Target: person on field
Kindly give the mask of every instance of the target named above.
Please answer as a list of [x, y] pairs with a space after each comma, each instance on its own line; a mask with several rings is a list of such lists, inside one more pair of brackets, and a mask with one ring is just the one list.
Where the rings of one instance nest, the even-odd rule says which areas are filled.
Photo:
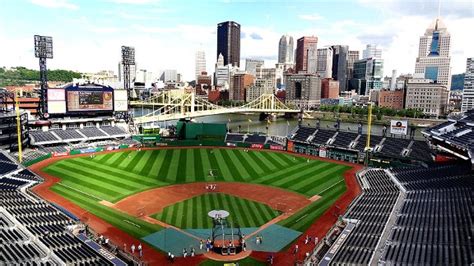
[[194, 257], [195, 255], [195, 249], [193, 248], [191, 248], [191, 257]]
[[183, 257], [186, 258], [187, 256], [187, 251], [185, 247], [183, 250]]
[[201, 251], [203, 248], [203, 241], [201, 238], [200, 243], [199, 247]]
[[131, 246], [131, 251], [133, 255], [135, 251], [135, 246], [133, 243]]
[[127, 246], [125, 242], [123, 245], [123, 249], [125, 253], [127, 250]]

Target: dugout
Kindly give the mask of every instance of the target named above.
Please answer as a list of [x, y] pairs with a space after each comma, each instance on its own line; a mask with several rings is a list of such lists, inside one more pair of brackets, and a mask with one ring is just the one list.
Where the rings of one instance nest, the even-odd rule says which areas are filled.
[[179, 140], [209, 140], [224, 141], [227, 132], [227, 128], [226, 124], [220, 123], [195, 123], [188, 120], [181, 120], [177, 122], [176, 130], [176, 134]]

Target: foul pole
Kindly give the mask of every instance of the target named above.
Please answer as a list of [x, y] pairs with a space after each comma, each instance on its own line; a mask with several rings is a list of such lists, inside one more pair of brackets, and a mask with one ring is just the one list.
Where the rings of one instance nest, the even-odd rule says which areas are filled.
[[15, 91], [15, 106], [16, 112], [17, 130], [18, 149], [18, 159], [21, 164], [22, 161], [22, 152], [21, 133], [21, 121], [20, 112], [18, 95], [18, 91]]
[[368, 119], [367, 136], [367, 140], [365, 149], [366, 153], [365, 160], [364, 159], [366, 167], [367, 166], [369, 162], [370, 146], [371, 127], [372, 117], [372, 104], [373, 103], [369, 102], [368, 109]]

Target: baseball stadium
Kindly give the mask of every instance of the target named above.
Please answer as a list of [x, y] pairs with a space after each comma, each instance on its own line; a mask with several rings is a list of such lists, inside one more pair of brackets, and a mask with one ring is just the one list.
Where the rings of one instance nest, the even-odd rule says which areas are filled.
[[[353, 265], [469, 265], [473, 263], [473, 213], [474, 113], [467, 112], [447, 120], [422, 120], [432, 123], [421, 128], [413, 121], [394, 119], [387, 125], [372, 128], [371, 104], [366, 107], [367, 120], [342, 126], [340, 121], [325, 125], [310, 113], [290, 108], [273, 95], [265, 95], [248, 105], [226, 108], [209, 103], [190, 92], [164, 91], [146, 101], [128, 101], [127, 91], [97, 84], [85, 83], [47, 89], [49, 95], [38, 111], [42, 118], [30, 121], [27, 113], [19, 108], [12, 110], [14, 95], [0, 89], [0, 235], [0, 264], [41, 265]], [[213, 113], [225, 118], [214, 122], [198, 120]], [[259, 124], [261, 128], [251, 128], [251, 124]], [[271, 131], [270, 126], [284, 129]], [[148, 114], [139, 115], [147, 107]]]

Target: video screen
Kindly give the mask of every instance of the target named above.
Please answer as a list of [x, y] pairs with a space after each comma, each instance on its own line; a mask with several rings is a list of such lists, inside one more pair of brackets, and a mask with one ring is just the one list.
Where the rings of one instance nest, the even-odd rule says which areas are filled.
[[67, 108], [69, 112], [80, 111], [113, 111], [113, 93], [108, 91], [67, 91]]

